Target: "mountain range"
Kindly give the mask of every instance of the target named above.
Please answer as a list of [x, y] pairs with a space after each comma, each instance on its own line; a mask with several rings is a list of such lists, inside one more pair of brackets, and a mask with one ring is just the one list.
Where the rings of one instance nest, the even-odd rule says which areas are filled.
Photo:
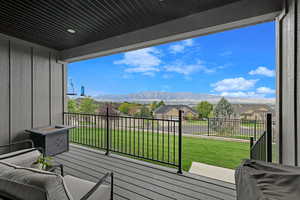
[[[223, 97], [217, 95], [205, 94], [185, 92], [169, 92], [149, 91], [144, 92], [135, 93], [127, 94], [103, 94], [95, 96], [94, 99], [99, 101], [120, 102], [126, 102], [149, 103], [155, 101], [159, 101], [163, 100], [167, 104], [177, 104], [194, 105], [201, 101], [207, 101], [212, 103], [216, 103]], [[232, 103], [237, 103], [241, 104], [245, 103], [249, 104], [253, 103], [254, 104], [275, 104], [275, 99], [271, 98], [244, 98], [230, 97], [226, 97], [227, 100]]]

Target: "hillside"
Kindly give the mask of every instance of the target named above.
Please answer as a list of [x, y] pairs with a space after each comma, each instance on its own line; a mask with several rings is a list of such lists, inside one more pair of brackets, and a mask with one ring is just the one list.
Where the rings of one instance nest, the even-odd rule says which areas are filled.
[[[174, 93], [168, 92], [162, 92], [150, 91], [148, 92], [144, 92], [128, 94], [118, 94], [110, 95], [112, 94], [104, 95], [99, 95], [93, 98], [98, 101], [121, 102], [127, 101], [127, 102], [150, 103], [150, 102], [163, 100], [168, 104], [181, 104], [192, 105], [197, 103], [200, 101], [208, 101], [212, 103], [216, 103], [220, 100], [221, 96], [206, 94], [202, 94], [183, 92], [178, 92]], [[249, 98], [242, 98], [226, 97], [232, 103], [241, 103], [241, 104], [245, 103], [249, 104], [253, 103], [254, 104], [258, 103], [271, 104], [275, 104], [275, 99], [263, 98], [259, 99]]]

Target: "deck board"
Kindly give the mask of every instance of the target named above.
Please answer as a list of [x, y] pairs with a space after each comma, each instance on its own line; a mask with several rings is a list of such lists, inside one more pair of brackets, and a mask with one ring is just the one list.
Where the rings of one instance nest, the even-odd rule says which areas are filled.
[[114, 187], [115, 187], [114, 194], [116, 199], [138, 199], [143, 200], [147, 199], [160, 200], [174, 200], [178, 199], [189, 200], [231, 200], [236, 199], [235, 188], [233, 184], [223, 182], [205, 177], [184, 173], [184, 175], [176, 175], [176, 170], [151, 164], [136, 160], [114, 155], [109, 156], [105, 156], [103, 152], [71, 144], [70, 151], [56, 157], [56, 160], [65, 165], [65, 173], [92, 181], [96, 181], [103, 176], [106, 172], [113, 171], [115, 176]]

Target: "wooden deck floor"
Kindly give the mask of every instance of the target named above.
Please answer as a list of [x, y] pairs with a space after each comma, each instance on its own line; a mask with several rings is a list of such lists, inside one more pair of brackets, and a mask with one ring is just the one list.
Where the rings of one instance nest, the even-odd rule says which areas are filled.
[[151, 199], [156, 200], [172, 200], [176, 199], [183, 200], [231, 200], [236, 199], [235, 186], [231, 184], [200, 176], [185, 173], [182, 175], [177, 175], [176, 170], [147, 163], [131, 159], [116, 155], [104, 156], [103, 152], [71, 144], [70, 151], [56, 157], [56, 160], [65, 165], [65, 173], [92, 181], [96, 182], [100, 178], [107, 172], [113, 171], [115, 175], [114, 189], [114, 199], [119, 200], [127, 199], [136, 200], [147, 200]]

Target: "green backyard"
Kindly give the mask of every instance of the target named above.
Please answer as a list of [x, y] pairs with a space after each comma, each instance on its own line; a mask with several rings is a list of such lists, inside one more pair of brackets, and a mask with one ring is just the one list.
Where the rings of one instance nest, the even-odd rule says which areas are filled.
[[[182, 162], [183, 170], [188, 171], [193, 161], [233, 169], [240, 164], [241, 160], [249, 157], [249, 144], [240, 142], [205, 139], [194, 137], [187, 137], [183, 136], [183, 143]], [[129, 154], [133, 154], [156, 160], [167, 162], [178, 162], [178, 145], [178, 137], [174, 135], [151, 133], [144, 131], [135, 132], [126, 130], [114, 130], [110, 133], [111, 141], [111, 149], [117, 152], [124, 152]], [[95, 148], [100, 147], [105, 148], [106, 140], [106, 133], [104, 129], [94, 128], [77, 128], [72, 130], [71, 135], [71, 141], [90, 146]]]

